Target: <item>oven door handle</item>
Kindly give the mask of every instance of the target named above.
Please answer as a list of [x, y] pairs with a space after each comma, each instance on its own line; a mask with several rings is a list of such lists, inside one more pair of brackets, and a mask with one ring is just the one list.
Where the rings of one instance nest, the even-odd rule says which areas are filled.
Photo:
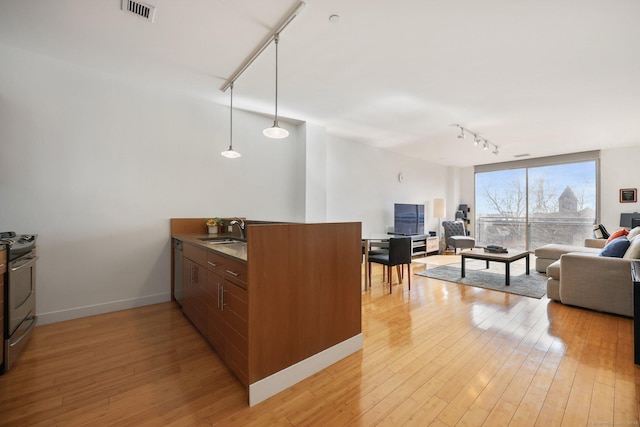
[[[34, 255], [33, 255], [17, 261], [25, 261], [25, 262], [14, 268], [9, 269], [13, 272], [19, 271], [20, 269], [25, 268], [36, 261], [39, 257]], [[15, 261], [11, 263], [15, 263]]]
[[31, 323], [29, 326], [19, 338], [14, 341], [10, 341], [10, 346], [12, 347], [17, 345], [24, 339], [29, 336], [29, 334], [34, 327], [35, 327], [37, 319], [37, 316], [28, 316], [22, 321], [31, 321]]

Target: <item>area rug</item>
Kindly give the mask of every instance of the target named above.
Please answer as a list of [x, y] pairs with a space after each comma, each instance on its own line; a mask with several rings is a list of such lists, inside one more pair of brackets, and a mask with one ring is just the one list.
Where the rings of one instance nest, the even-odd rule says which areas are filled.
[[461, 277], [461, 262], [435, 267], [416, 272], [413, 274], [462, 284], [540, 299], [546, 294], [546, 288], [547, 276], [538, 272], [531, 266], [530, 275], [526, 275], [524, 261], [518, 261], [511, 264], [510, 286], [505, 286], [505, 265], [501, 263], [490, 262], [490, 268], [486, 270], [486, 262], [476, 260], [466, 260], [466, 278]]

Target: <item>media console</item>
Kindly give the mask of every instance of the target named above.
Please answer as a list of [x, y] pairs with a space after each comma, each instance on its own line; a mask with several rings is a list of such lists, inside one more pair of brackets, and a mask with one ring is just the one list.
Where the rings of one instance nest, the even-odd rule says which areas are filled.
[[412, 240], [412, 256], [426, 256], [427, 254], [439, 252], [439, 241], [438, 237], [425, 235], [417, 235], [413, 236], [410, 236]]
[[[425, 256], [429, 254], [439, 252], [440, 246], [438, 237], [434, 236], [426, 235], [413, 235], [409, 236], [399, 235], [390, 234], [389, 237], [410, 237], [412, 241], [412, 256], [415, 257], [421, 256]], [[388, 247], [386, 242], [382, 242], [381, 247]], [[379, 244], [374, 245], [379, 247]]]

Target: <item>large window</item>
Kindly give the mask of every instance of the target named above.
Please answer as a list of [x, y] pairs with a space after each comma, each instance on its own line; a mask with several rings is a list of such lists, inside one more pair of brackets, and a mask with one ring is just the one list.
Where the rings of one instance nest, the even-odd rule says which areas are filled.
[[476, 243], [481, 246], [493, 244], [521, 250], [531, 250], [548, 243], [581, 245], [584, 239], [592, 236], [592, 227], [597, 218], [598, 180], [598, 151], [526, 161], [476, 167], [475, 182], [475, 221]]

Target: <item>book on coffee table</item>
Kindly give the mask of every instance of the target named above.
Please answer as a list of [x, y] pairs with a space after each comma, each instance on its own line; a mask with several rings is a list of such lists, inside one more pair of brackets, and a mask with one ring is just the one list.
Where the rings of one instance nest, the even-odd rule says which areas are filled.
[[490, 245], [484, 248], [485, 253], [486, 252], [491, 253], [508, 253], [508, 250], [502, 246]]

